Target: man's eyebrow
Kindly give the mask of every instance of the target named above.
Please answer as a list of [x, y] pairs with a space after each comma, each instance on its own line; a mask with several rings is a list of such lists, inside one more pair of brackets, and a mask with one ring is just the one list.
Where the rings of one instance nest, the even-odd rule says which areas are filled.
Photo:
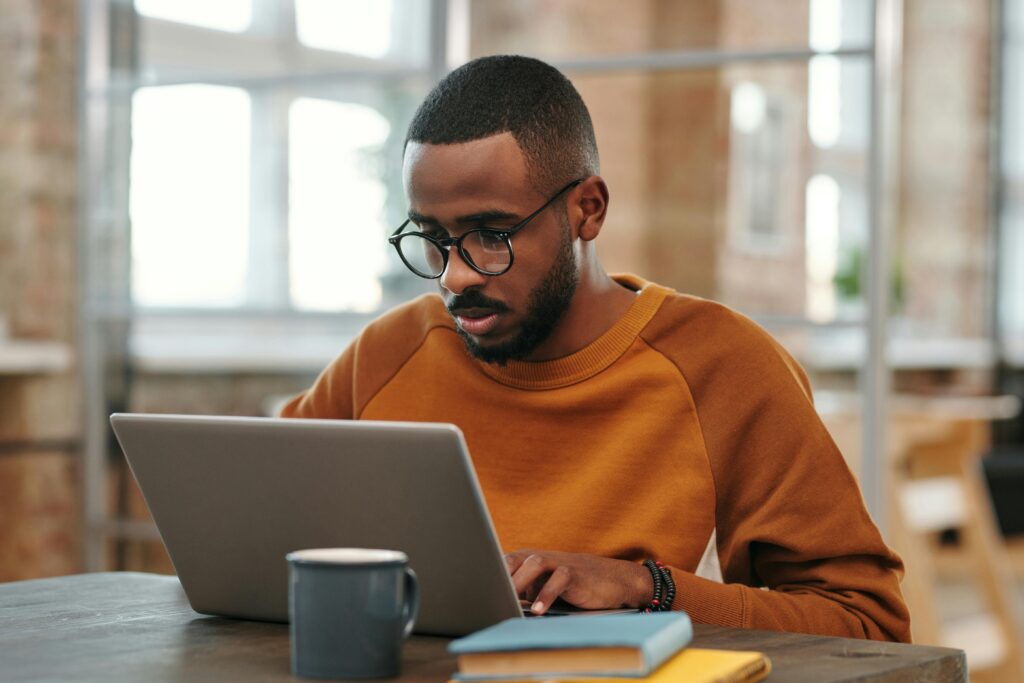
[[424, 215], [412, 210], [408, 211], [408, 217], [410, 221], [416, 224], [424, 224], [440, 226], [439, 222], [434, 218], [430, 216]]
[[[486, 211], [459, 217], [454, 220], [458, 224], [471, 224], [486, 223], [495, 221], [514, 220], [521, 218], [518, 214], [499, 210], [489, 210]], [[410, 210], [407, 215], [411, 221], [417, 224], [426, 224], [441, 227], [441, 224], [436, 217], [426, 215]]]

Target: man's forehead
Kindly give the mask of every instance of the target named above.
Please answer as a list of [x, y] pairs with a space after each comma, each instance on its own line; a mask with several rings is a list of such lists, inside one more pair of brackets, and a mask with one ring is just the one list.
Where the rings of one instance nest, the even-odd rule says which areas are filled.
[[406, 147], [403, 166], [403, 181], [410, 204], [445, 202], [458, 198], [486, 197], [494, 194], [509, 195], [529, 191], [526, 160], [511, 134], [505, 133], [468, 142], [439, 145], [411, 142]]

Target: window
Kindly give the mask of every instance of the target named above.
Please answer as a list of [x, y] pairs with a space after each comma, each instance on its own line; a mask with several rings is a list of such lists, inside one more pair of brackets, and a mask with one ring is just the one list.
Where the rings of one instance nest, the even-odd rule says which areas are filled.
[[1013, 0], [1006, 3], [1003, 56], [1002, 125], [1001, 145], [1002, 165], [1002, 188], [1001, 225], [999, 301], [999, 326], [1003, 344], [1008, 360], [1017, 367], [1024, 367], [1024, 1]]
[[301, 97], [291, 104], [289, 118], [289, 249], [290, 297], [293, 307], [308, 310], [353, 310], [370, 313], [380, 306], [382, 299], [380, 276], [385, 268], [386, 228], [383, 215], [387, 191], [378, 170], [377, 156], [390, 134], [391, 125], [379, 112], [367, 106]]
[[749, 80], [742, 80], [732, 87], [730, 99], [729, 174], [727, 208], [732, 245], [741, 250], [778, 250], [785, 247], [785, 216], [780, 199], [784, 192], [782, 168], [792, 167], [797, 147], [793, 135], [787, 135], [787, 116], [785, 112], [785, 98], [770, 94], [764, 86]]
[[218, 0], [214, 3], [207, 0], [135, 0], [135, 7], [138, 13], [149, 17], [225, 31], [240, 32], [249, 28], [252, 17], [252, 0]]
[[132, 98], [132, 141], [129, 206], [132, 227], [132, 298], [138, 305], [177, 307], [241, 306], [247, 301], [245, 288], [249, 227], [250, 187], [250, 100], [246, 92], [238, 88], [201, 85], [140, 88]]
[[388, 274], [401, 266], [390, 259], [385, 227], [405, 212], [400, 176], [401, 148], [406, 122], [432, 82], [429, 54], [429, 3], [418, 0], [283, 0], [275, 2], [174, 0], [135, 0], [139, 40], [137, 67], [129, 71], [131, 140], [128, 198], [131, 226], [131, 299], [133, 306], [150, 311], [199, 309], [250, 312], [372, 312], [411, 293], [410, 287]]
[[839, 221], [841, 190], [834, 178], [825, 174], [817, 174], [808, 181], [806, 189], [806, 233], [805, 237], [806, 251], [805, 267], [807, 275], [806, 309], [808, 318], [817, 322], [827, 322], [837, 318], [837, 298], [835, 282], [839, 249]]
[[295, 0], [297, 36], [300, 42], [311, 47], [354, 54], [372, 58], [381, 58], [387, 55], [391, 47], [390, 23], [392, 15], [392, 3], [387, 0], [380, 0], [370, 3], [360, 0]]

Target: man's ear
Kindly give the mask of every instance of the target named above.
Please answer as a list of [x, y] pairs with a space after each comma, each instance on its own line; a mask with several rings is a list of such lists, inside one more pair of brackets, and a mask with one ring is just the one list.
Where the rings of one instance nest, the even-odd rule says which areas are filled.
[[606, 215], [609, 198], [608, 187], [601, 177], [596, 175], [589, 177], [579, 185], [579, 196], [576, 203], [579, 213], [579, 218], [577, 224], [577, 236], [584, 241], [590, 241], [596, 238], [600, 232]]

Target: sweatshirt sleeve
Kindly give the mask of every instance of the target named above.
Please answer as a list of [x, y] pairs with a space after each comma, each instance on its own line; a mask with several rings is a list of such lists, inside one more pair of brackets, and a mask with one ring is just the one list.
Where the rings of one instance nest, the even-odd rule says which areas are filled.
[[394, 308], [372, 322], [360, 332], [347, 348], [323, 370], [310, 388], [288, 401], [280, 412], [280, 417], [328, 419], [359, 419], [368, 401], [398, 373], [402, 367], [418, 350], [432, 331], [439, 328], [451, 328], [452, 324], [439, 297], [435, 295], [425, 295]]
[[356, 344], [352, 344], [323, 370], [310, 388], [290, 399], [280, 411], [280, 416], [287, 418], [347, 419], [355, 419], [353, 394], [354, 384], [353, 373]]
[[[691, 339], [674, 339], [683, 342], [687, 357], [675, 360], [693, 394], [715, 482], [717, 551], [723, 584], [672, 568], [677, 589], [674, 607], [686, 610], [695, 621], [741, 627], [910, 642], [909, 616], [900, 591], [903, 563], [886, 545], [867, 512], [857, 484], [813, 406], [806, 377], [793, 359], [756, 324], [726, 309], [705, 303], [715, 311], [698, 315], [686, 329], [701, 331]], [[659, 345], [675, 349], [662, 338]]]

